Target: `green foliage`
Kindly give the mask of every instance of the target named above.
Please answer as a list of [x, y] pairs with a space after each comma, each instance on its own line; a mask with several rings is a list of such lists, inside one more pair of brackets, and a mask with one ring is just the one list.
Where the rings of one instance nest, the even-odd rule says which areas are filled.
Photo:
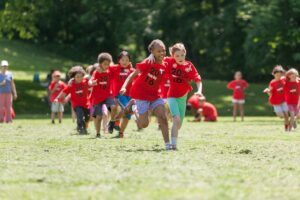
[[243, 71], [247, 80], [264, 81], [268, 76], [274, 64], [281, 64], [288, 67], [296, 67], [300, 59], [300, 2], [296, 0], [286, 0], [260, 1], [238, 0], [227, 1], [221, 0], [158, 0], [154, 1], [146, 0], [123, 1], [119, 0], [112, 1], [108, 0], [53, 0], [49, 1], [43, 0], [38, 1], [26, 0], [3, 0], [0, 4], [0, 34], [5, 37], [12, 38], [28, 39], [32, 42], [45, 44], [50, 50], [84, 62], [93, 63], [98, 53], [102, 51], [107, 51], [112, 53], [114, 57], [123, 49], [127, 49], [133, 54], [134, 62], [139, 61], [147, 54], [147, 46], [152, 39], [160, 38], [169, 46], [176, 42], [183, 42], [188, 50], [188, 58], [194, 62], [205, 78], [229, 79], [234, 71], [239, 70]]

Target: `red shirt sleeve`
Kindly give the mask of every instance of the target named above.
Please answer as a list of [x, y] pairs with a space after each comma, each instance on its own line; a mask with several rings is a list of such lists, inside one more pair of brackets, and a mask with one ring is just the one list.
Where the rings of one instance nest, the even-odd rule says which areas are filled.
[[70, 92], [71, 86], [67, 86], [63, 91], [63, 93], [67, 94], [67, 96]]
[[249, 86], [248, 82], [244, 80], [243, 82], [244, 88], [247, 88]]
[[232, 80], [234, 81], [230, 81], [227, 85], [227, 88], [233, 90], [235, 87], [235, 80]]
[[53, 89], [55, 84], [54, 83], [53, 81], [52, 81], [48, 88], [48, 90], [52, 90]]
[[141, 72], [147, 70], [148, 65], [147, 67], [147, 65], [149, 64], [145, 63], [137, 63], [136, 65], [136, 69], [140, 70]]
[[201, 80], [201, 78], [198, 72], [197, 71], [197, 70], [193, 64], [191, 63], [190, 62], [191, 71], [190, 71], [188, 76], [190, 81], [191, 80], [192, 80], [196, 82], [200, 82]]

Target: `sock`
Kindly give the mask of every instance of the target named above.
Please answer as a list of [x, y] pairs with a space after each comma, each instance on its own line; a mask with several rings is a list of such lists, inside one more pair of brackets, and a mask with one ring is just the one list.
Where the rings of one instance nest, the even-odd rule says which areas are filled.
[[175, 145], [176, 147], [177, 143], [177, 137], [171, 137], [171, 141], [172, 145]]

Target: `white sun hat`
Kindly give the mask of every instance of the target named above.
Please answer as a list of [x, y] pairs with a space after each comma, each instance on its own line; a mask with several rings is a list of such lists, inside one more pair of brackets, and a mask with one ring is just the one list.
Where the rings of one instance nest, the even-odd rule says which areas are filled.
[[5, 66], [9, 66], [8, 61], [4, 60], [2, 60], [1, 63], [1, 67]]

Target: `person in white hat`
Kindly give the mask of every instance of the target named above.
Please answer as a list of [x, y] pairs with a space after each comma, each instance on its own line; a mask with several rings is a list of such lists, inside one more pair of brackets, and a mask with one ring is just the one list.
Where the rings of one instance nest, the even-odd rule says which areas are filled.
[[6, 122], [7, 123], [12, 122], [11, 107], [12, 109], [12, 97], [15, 101], [17, 98], [17, 93], [15, 85], [13, 78], [12, 73], [8, 71], [8, 67], [9, 65], [7, 61], [2, 59], [1, 63], [0, 76], [0, 123]]

